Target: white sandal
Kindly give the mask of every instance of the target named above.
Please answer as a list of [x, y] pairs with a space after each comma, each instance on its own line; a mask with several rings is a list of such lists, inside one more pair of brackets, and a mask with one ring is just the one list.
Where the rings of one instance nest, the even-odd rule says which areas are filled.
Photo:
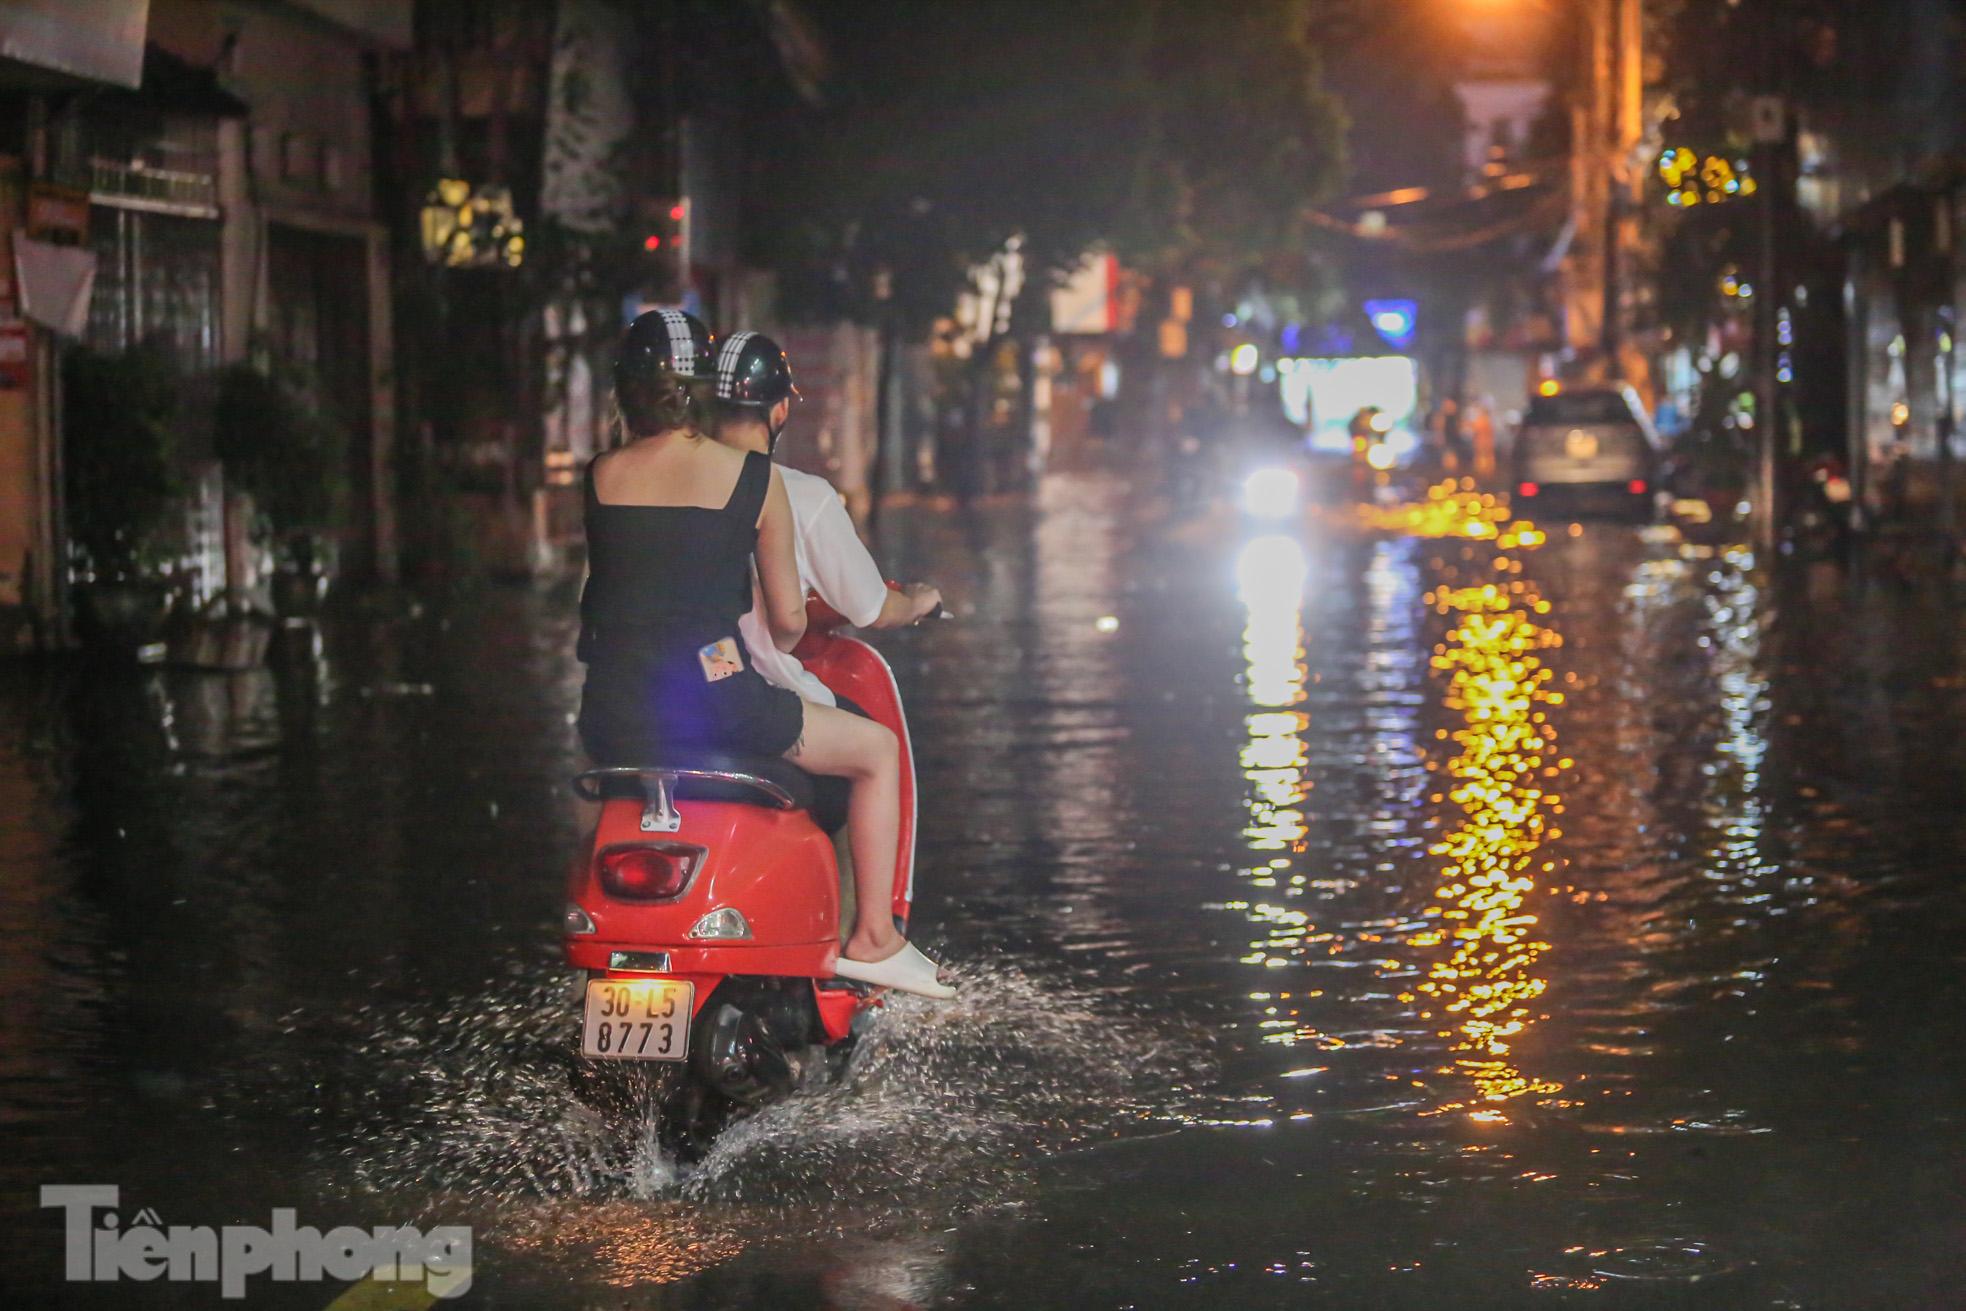
[[953, 999], [957, 994], [957, 989], [938, 981], [939, 966], [909, 942], [893, 955], [877, 962], [864, 962], [841, 956], [837, 958], [834, 973], [839, 977], [893, 989], [939, 1000]]

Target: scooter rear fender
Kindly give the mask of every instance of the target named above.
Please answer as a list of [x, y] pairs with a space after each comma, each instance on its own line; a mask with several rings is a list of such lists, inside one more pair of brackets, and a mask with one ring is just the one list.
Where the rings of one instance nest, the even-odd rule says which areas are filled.
[[[735, 953], [739, 959], [824, 959], [824, 972], [830, 973], [840, 914], [838, 871], [831, 842], [804, 813], [734, 802], [681, 799], [675, 804], [682, 821], [674, 833], [645, 833], [640, 826], [643, 804], [630, 798], [605, 802], [587, 858], [573, 870], [568, 895], [593, 921], [595, 932], [567, 937], [568, 956], [588, 956], [587, 947], [605, 944], [611, 949], [686, 951], [699, 959], [702, 952]], [[671, 902], [637, 902], [611, 898], [600, 884], [600, 853], [611, 846], [649, 842], [679, 843], [700, 848], [705, 854], [681, 895]], [[748, 939], [706, 941], [688, 936], [702, 916], [723, 907], [740, 911], [750, 928]], [[710, 966], [720, 973], [818, 973], [817, 964], [811, 971]], [[581, 959], [584, 968], [605, 968]]]

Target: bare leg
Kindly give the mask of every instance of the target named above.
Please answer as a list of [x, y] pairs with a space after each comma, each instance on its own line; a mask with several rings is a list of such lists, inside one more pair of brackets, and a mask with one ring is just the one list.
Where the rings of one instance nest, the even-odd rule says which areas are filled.
[[850, 959], [872, 963], [888, 958], [906, 944], [892, 922], [893, 887], [898, 856], [899, 818], [899, 747], [895, 735], [883, 725], [834, 708], [807, 703], [803, 736], [787, 756], [809, 771], [850, 780], [847, 835], [853, 861], [856, 899], [854, 930], [841, 951]]

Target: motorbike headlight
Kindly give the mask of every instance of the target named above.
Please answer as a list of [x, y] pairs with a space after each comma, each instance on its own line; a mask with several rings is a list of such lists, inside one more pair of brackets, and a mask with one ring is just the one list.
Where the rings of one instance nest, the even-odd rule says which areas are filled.
[[1371, 445], [1367, 452], [1367, 462], [1374, 470], [1385, 471], [1392, 469], [1397, 462], [1397, 454], [1388, 443], [1380, 442]]
[[1298, 508], [1299, 478], [1293, 470], [1277, 467], [1267, 467], [1248, 474], [1243, 486], [1243, 506], [1249, 514], [1262, 518], [1286, 518]]

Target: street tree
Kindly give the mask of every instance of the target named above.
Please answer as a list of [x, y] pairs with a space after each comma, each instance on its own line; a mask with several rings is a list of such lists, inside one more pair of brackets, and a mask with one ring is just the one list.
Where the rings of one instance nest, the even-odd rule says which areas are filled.
[[[1667, 0], [1650, 15], [1660, 36], [1670, 113], [1663, 126], [1664, 154], [1650, 192], [1664, 221], [1658, 305], [1662, 323], [1691, 353], [1702, 379], [1688, 450], [1696, 460], [1717, 449], [1720, 464], [1743, 462], [1750, 448], [1742, 422], [1775, 422], [1781, 456], [1840, 448], [1845, 438], [1844, 258], [1830, 214], [1800, 204], [1796, 128], [1835, 143], [1835, 169], [1849, 195], [1885, 185], [1898, 169], [1943, 152], [1943, 138], [1897, 131], [1897, 124], [1953, 122], [1939, 102], [1946, 83], [1930, 55], [1905, 56], [1905, 31], [1946, 31], [1928, 0], [1884, 0], [1857, 6], [1826, 0]], [[1753, 342], [1751, 301], [1768, 298], [1776, 305], [1763, 324], [1786, 320], [1773, 353], [1780, 402], [1775, 415], [1754, 415], [1753, 376], [1736, 370]], [[1757, 150], [1752, 129], [1753, 96], [1778, 95], [1791, 125], [1781, 144]], [[1775, 272], [1770, 286], [1758, 285], [1764, 266]]]
[[1227, 287], [1250, 278], [1286, 280], [1306, 272], [1300, 216], [1335, 188], [1342, 170], [1343, 115], [1322, 85], [1311, 0], [1257, 0], [1229, 7], [1206, 0], [1090, 0], [1067, 7], [1012, 0], [925, 3], [918, 0], [811, 0], [806, 10], [825, 44], [831, 69], [817, 106], [801, 102], [782, 117], [768, 192], [759, 196], [760, 259], [780, 272], [788, 311], [884, 322], [912, 336], [949, 310], [975, 268], [1018, 241], [1025, 274], [1022, 293], [998, 330], [1019, 337], [1041, 326], [1045, 292], [1092, 248], [1110, 248], [1132, 266], [1165, 281], [1201, 278]]

